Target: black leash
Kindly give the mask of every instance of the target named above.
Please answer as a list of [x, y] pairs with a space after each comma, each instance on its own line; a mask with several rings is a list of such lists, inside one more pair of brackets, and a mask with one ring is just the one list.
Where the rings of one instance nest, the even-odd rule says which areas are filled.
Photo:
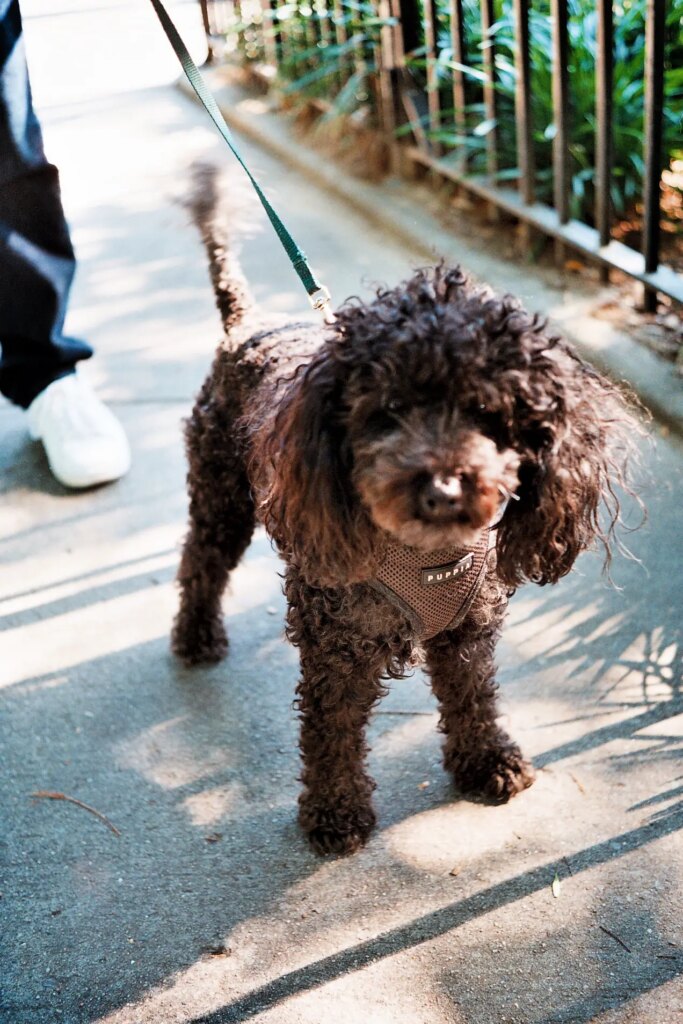
[[305, 255], [297, 245], [279, 216], [270, 203], [236, 147], [234, 139], [216, 102], [188, 51], [174, 23], [160, 0], [150, 0], [154, 9], [184, 72], [198, 97], [227, 144], [247, 175], [297, 274], [307, 292], [313, 308], [322, 312], [327, 320], [333, 317], [328, 308], [330, 294], [327, 288], [319, 283], [313, 274]]

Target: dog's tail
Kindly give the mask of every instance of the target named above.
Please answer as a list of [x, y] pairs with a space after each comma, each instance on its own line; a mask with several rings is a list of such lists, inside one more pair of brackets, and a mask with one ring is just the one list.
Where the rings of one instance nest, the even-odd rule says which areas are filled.
[[242, 321], [254, 303], [236, 258], [231, 254], [229, 233], [225, 227], [219, 225], [221, 210], [218, 168], [208, 163], [195, 163], [192, 168], [192, 188], [185, 204], [200, 232], [208, 258], [210, 275], [215, 295], [216, 303], [226, 335]]

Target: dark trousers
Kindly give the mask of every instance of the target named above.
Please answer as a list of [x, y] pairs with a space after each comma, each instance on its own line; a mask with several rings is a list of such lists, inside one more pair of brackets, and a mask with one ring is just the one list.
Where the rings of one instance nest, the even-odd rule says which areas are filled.
[[76, 262], [61, 202], [57, 169], [46, 160], [40, 126], [33, 109], [25, 56], [19, 0], [0, 0], [0, 349], [0, 392], [13, 402], [25, 408], [51, 381], [72, 372], [76, 362], [93, 354], [85, 343], [63, 336], [62, 330]]

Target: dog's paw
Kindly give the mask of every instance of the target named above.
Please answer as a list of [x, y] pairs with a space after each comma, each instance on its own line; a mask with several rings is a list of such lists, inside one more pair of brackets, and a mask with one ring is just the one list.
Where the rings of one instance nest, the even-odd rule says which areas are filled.
[[174, 626], [171, 643], [173, 652], [188, 667], [204, 664], [212, 664], [224, 659], [228, 649], [228, 640], [222, 620], [218, 619], [187, 622], [178, 617]]
[[321, 855], [339, 854], [344, 855], [354, 853], [365, 845], [375, 825], [376, 817], [372, 807], [366, 806], [352, 811], [326, 807], [319, 807], [302, 802], [299, 814], [299, 819], [301, 826], [305, 832], [314, 851]]
[[535, 780], [535, 772], [530, 762], [525, 760], [519, 748], [514, 743], [485, 751], [479, 758], [473, 758], [453, 771], [457, 787], [465, 795], [478, 797], [486, 802], [497, 804], [505, 803], [518, 794], [532, 785]]

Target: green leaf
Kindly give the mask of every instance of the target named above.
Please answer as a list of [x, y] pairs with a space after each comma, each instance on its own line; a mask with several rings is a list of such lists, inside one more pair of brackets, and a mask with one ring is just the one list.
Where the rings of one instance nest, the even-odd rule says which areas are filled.
[[473, 130], [473, 134], [478, 137], [482, 137], [488, 134], [497, 127], [497, 118], [490, 118], [479, 123]]
[[488, 76], [484, 73], [470, 66], [462, 64], [453, 60], [448, 60], [445, 65], [453, 70], [457, 70], [470, 77], [481, 82], [488, 82]]

